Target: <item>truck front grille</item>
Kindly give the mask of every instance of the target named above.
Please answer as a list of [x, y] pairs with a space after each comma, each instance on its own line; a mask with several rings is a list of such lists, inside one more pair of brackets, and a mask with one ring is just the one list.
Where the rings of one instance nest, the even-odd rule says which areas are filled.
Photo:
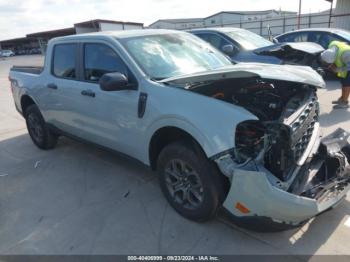
[[319, 106], [317, 98], [315, 95], [311, 95], [303, 105], [302, 109], [300, 109], [289, 117], [294, 119], [293, 120], [285, 119], [284, 123], [279, 128], [276, 138], [267, 154], [265, 154], [265, 167], [282, 181], [287, 181], [292, 174], [295, 166], [302, 157], [306, 150], [315, 131], [315, 126], [318, 121], [319, 111]]
[[318, 101], [316, 97], [312, 97], [308, 104], [300, 115], [291, 125], [292, 132], [291, 135], [291, 149], [294, 155], [294, 161], [298, 161], [301, 157], [305, 151], [309, 143], [311, 138], [314, 131], [315, 125], [318, 121], [319, 115], [319, 105]]

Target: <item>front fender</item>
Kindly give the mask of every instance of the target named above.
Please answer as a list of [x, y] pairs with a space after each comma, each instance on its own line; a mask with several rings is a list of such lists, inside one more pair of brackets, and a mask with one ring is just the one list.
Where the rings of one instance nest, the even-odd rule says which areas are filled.
[[[233, 121], [224, 125], [218, 125], [209, 121], [206, 124], [194, 121], [194, 122], [182, 117], [174, 115], [168, 115], [170, 116], [165, 116], [152, 123], [152, 125], [147, 129], [144, 149], [145, 151], [143, 155], [148, 157], [146, 160], [146, 164], [150, 164], [150, 159], [148, 153], [149, 145], [153, 136], [156, 132], [162, 128], [168, 127], [172, 127], [180, 129], [192, 136], [201, 147], [208, 158], [212, 158], [211, 157], [234, 147], [235, 143], [235, 139], [234, 132], [236, 124]], [[244, 120], [252, 119], [248, 115]]]
[[172, 127], [180, 129], [184, 131], [193, 137], [198, 143], [200, 145], [207, 156], [211, 155], [215, 150], [215, 145], [210, 140], [208, 136], [203, 133], [203, 132], [190, 122], [187, 120], [178, 116], [165, 116], [156, 121], [152, 123], [152, 124], [147, 130], [144, 149], [145, 149], [144, 155], [148, 156], [147, 160], [147, 164], [150, 164], [150, 161], [148, 151], [151, 140], [154, 134], [159, 130], [166, 127]]
[[148, 153], [150, 141], [157, 130], [167, 127], [175, 127], [191, 135], [200, 145], [208, 158], [234, 147], [234, 139], [236, 125], [244, 120], [257, 119], [253, 114], [243, 108], [217, 99], [179, 88], [160, 85], [149, 89], [148, 99], [146, 113], [143, 119], [143, 143], [141, 156], [146, 164], [149, 164], [149, 155]]

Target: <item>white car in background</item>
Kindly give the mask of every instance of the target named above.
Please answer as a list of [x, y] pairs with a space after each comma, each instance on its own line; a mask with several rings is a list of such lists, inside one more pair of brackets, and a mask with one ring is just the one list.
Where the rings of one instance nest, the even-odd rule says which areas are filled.
[[13, 51], [11, 50], [4, 50], [0, 51], [0, 56], [3, 57], [10, 57], [15, 55]]

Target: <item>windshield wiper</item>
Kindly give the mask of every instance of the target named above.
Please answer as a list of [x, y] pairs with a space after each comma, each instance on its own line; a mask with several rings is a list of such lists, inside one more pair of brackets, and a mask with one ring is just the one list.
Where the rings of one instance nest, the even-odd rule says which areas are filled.
[[153, 77], [151, 78], [149, 79], [156, 82], [159, 81], [166, 79], [165, 77]]

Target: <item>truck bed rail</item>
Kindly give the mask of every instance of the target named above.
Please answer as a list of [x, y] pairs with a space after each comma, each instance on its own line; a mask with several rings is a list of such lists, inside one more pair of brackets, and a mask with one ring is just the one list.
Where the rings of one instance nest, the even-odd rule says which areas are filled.
[[38, 74], [36, 75], [40, 74], [43, 70], [43, 67], [35, 66], [13, 66], [10, 70], [10, 71], [25, 72], [23, 73]]

